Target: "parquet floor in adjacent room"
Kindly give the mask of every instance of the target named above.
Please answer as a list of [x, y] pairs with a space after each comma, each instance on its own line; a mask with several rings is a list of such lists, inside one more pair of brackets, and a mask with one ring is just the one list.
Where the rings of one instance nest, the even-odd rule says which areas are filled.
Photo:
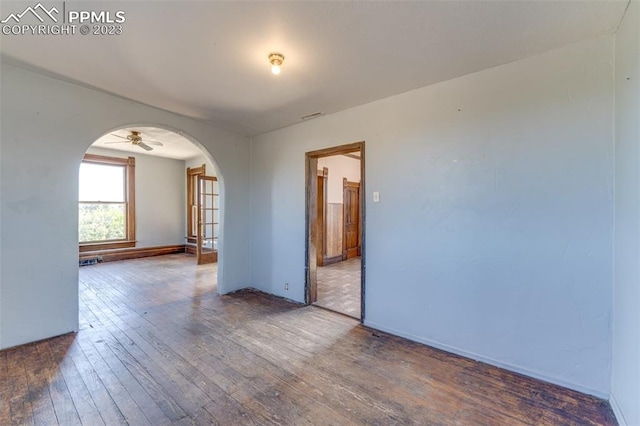
[[317, 300], [316, 305], [357, 318], [361, 317], [361, 257], [355, 257], [344, 261], [317, 268]]
[[215, 265], [196, 266], [193, 258], [182, 254], [88, 266], [80, 269], [80, 332], [0, 352], [0, 425], [44, 424], [129, 425], [276, 425], [352, 425], [365, 424], [466, 425], [615, 424], [610, 407], [603, 401], [363, 327], [359, 321], [312, 306], [303, 306], [251, 290], [219, 297], [215, 292]]

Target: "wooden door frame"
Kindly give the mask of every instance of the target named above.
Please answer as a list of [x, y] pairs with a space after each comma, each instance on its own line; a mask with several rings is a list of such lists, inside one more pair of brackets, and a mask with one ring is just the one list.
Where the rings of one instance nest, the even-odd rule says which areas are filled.
[[361, 215], [359, 232], [361, 244], [361, 312], [360, 321], [364, 323], [365, 315], [366, 239], [366, 216], [365, 195], [366, 191], [365, 180], [365, 142], [362, 141], [309, 152], [305, 153], [305, 226], [306, 230], [305, 237], [305, 304], [311, 304], [317, 300], [317, 251], [324, 249], [318, 246], [319, 241], [317, 227], [318, 195], [317, 191], [318, 163], [319, 158], [360, 152], [360, 191], [359, 198]]
[[[197, 243], [198, 228], [196, 226], [196, 234], [192, 236], [191, 231], [193, 228], [194, 222], [197, 222], [197, 217], [193, 217], [191, 202], [194, 198], [194, 187], [192, 185], [192, 181], [193, 177], [196, 177], [196, 186], [198, 185], [197, 176], [201, 175], [206, 177], [206, 164], [203, 163], [200, 167], [186, 168], [187, 192], [187, 201], [186, 205], [187, 215], [187, 220], [186, 239], [188, 243]], [[196, 216], [198, 214], [196, 210]], [[197, 188], [195, 190], [197, 193]]]
[[[319, 217], [317, 217], [317, 222], [321, 227], [321, 231], [318, 236], [318, 245], [321, 249], [317, 251], [317, 266], [324, 266], [327, 253], [327, 245], [325, 236], [327, 225], [327, 203], [328, 167], [323, 167], [323, 169], [318, 171], [318, 202], [323, 204], [321, 206], [318, 204], [317, 209]], [[320, 187], [322, 192], [320, 194]]]

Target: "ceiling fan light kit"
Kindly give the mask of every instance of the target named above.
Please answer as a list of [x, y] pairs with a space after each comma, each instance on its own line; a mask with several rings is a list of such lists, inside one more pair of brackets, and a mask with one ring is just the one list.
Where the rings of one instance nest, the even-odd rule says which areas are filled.
[[130, 134], [126, 137], [133, 143], [136, 144], [141, 142], [142, 140], [142, 138], [139, 131], [132, 130]]

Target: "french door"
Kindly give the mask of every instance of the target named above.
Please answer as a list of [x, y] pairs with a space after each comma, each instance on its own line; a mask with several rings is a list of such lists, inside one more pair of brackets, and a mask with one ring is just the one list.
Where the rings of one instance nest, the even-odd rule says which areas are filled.
[[218, 182], [216, 177], [199, 175], [197, 187], [197, 222], [198, 226], [197, 239], [197, 263], [202, 264], [216, 262], [218, 253], [218, 241], [220, 216]]

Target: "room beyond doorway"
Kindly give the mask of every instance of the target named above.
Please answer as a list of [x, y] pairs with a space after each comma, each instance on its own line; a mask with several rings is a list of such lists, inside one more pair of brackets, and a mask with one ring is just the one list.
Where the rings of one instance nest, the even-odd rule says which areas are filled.
[[363, 320], [364, 316], [364, 228], [364, 142], [363, 142], [306, 153], [307, 173], [306, 185], [307, 189], [307, 205], [306, 216], [308, 228], [306, 251], [307, 263], [306, 297], [307, 304], [312, 304]]
[[88, 147], [80, 167], [79, 180], [79, 259], [81, 265], [187, 252], [197, 264], [216, 263], [221, 250], [222, 204], [222, 178], [214, 159], [200, 143], [183, 132], [156, 126], [131, 125], [108, 131]]

